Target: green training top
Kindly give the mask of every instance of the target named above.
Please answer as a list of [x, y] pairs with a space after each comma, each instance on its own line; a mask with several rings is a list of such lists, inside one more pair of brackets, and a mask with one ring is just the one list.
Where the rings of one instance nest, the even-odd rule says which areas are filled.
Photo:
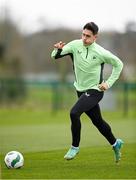
[[80, 92], [90, 89], [95, 89], [101, 91], [98, 87], [98, 86], [103, 80], [102, 73], [104, 63], [111, 64], [112, 66], [112, 72], [110, 76], [106, 81], [107, 84], [109, 88], [113, 85], [114, 82], [118, 79], [120, 74], [123, 67], [123, 64], [120, 59], [107, 50], [102, 47], [95, 42], [88, 46], [84, 46], [82, 40], [82, 39], [78, 40], [75, 40], [70, 42], [63, 47], [63, 49], [57, 49], [55, 48], [52, 52], [51, 57], [55, 59], [68, 55], [70, 55], [73, 61], [73, 65], [75, 74], [75, 80], [74, 85], [77, 91], [82, 91]]

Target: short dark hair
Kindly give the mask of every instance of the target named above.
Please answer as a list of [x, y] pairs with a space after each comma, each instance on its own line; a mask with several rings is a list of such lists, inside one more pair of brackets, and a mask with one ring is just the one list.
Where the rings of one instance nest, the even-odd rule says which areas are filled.
[[99, 29], [97, 25], [93, 22], [90, 22], [86, 24], [83, 28], [83, 30], [86, 29], [92, 31], [93, 35], [96, 35], [97, 34]]

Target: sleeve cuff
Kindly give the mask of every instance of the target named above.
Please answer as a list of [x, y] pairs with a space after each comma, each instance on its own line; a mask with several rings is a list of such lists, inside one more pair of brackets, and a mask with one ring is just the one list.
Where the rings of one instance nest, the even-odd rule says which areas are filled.
[[105, 82], [107, 85], [109, 89], [111, 87], [107, 81]]

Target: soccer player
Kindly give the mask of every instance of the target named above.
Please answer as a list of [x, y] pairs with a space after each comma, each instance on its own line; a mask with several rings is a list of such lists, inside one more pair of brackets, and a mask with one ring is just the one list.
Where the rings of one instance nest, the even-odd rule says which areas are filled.
[[[54, 49], [51, 55], [52, 58], [57, 59], [69, 55], [71, 58], [73, 63], [73, 67], [75, 75], [75, 80], [74, 85], [76, 89], [78, 98], [77, 102], [75, 103], [70, 112], [71, 124], [72, 140], [72, 144], [70, 148], [63, 158], [70, 160], [74, 158], [79, 152], [79, 148], [81, 127], [80, 117], [82, 113], [86, 113], [96, 127], [99, 131], [107, 140], [111, 145], [114, 152], [116, 162], [119, 162], [121, 155], [120, 150], [122, 146], [123, 142], [121, 139], [117, 139], [112, 132], [111, 128], [109, 125], [102, 117], [99, 105], [99, 103], [103, 97], [105, 91], [110, 88], [119, 77], [123, 67], [123, 64], [120, 59], [107, 50], [102, 47], [95, 42], [97, 38], [99, 29], [97, 25], [93, 22], [88, 22], [83, 28], [82, 35], [82, 39], [74, 40], [65, 45], [62, 41], [58, 42], [59, 43], [54, 44]], [[105, 82], [103, 79], [103, 68], [105, 63], [112, 65], [112, 72], [109, 78]]]

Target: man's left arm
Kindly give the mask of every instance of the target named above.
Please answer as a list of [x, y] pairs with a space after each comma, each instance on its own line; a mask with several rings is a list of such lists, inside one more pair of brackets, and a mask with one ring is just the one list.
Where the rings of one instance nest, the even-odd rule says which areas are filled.
[[[106, 89], [102, 89], [105, 90], [111, 87], [117, 79], [118, 79], [123, 68], [123, 64], [121, 60], [116, 56], [111, 53], [112, 52], [106, 51], [105, 52], [103, 58], [104, 59], [104, 63], [111, 64], [112, 66], [112, 72], [109, 78], [104, 82], [101, 84], [106, 83], [104, 84]], [[106, 86], [107, 84], [107, 88]]]

